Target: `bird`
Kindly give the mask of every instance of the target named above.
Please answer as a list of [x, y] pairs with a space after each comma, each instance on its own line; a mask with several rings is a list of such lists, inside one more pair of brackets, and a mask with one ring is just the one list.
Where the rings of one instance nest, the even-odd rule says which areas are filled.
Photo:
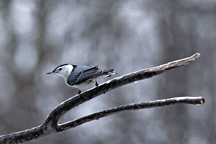
[[95, 83], [95, 86], [99, 87], [98, 86], [97, 79], [102, 76], [109, 77], [113, 75], [118, 74], [113, 70], [115, 69], [104, 69], [106, 70], [101, 69], [97, 66], [88, 66], [82, 65], [66, 64], [62, 64], [58, 66], [52, 71], [47, 73], [48, 74], [54, 74], [63, 78], [66, 84], [67, 85], [71, 87], [79, 89], [78, 93], [79, 95], [82, 91], [87, 90], [92, 83]]

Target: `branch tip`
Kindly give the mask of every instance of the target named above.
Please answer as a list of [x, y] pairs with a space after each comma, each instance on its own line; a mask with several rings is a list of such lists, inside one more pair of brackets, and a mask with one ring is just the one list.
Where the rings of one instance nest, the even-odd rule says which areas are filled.
[[205, 103], [205, 99], [203, 97], [200, 101], [200, 104], [204, 104]]
[[195, 60], [199, 58], [201, 55], [200, 53], [195, 53], [195, 54], [191, 56], [191, 58], [195, 58]]

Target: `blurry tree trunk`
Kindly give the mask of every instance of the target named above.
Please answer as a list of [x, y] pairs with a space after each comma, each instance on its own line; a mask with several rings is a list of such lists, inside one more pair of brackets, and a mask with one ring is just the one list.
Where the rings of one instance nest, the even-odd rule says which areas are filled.
[[[185, 35], [178, 29], [178, 25], [177, 20], [179, 11], [176, 11], [176, 9], [181, 9], [177, 3], [178, 2], [170, 1], [171, 10], [169, 15], [162, 15], [167, 19], [163, 18], [159, 21], [159, 33], [161, 42], [160, 43], [162, 48], [161, 51], [161, 62], [167, 61], [181, 57], [183, 57], [189, 53], [190, 53], [191, 49], [184, 49], [186, 41], [182, 41], [183, 37], [188, 37]], [[187, 136], [186, 132], [188, 128], [188, 115], [187, 110], [185, 105], [181, 105], [172, 109], [167, 109], [159, 113], [160, 117], [161, 117], [164, 124], [163, 126], [166, 134], [169, 136], [169, 141], [172, 143], [185, 143]], [[158, 88], [158, 93], [159, 93], [166, 97], [171, 95], [178, 96], [185, 96], [189, 95], [188, 89], [190, 89], [189, 83], [191, 74], [188, 73], [188, 69], [180, 69], [174, 73], [166, 73], [163, 80], [167, 84], [160, 83], [160, 86]], [[189, 37], [183, 39], [191, 39]], [[176, 123], [180, 124], [177, 127]]]

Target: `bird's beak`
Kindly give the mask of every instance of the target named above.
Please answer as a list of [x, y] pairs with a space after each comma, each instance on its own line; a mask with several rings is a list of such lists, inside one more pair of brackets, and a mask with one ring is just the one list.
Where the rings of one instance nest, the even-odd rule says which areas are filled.
[[53, 74], [55, 72], [47, 72], [49, 73], [45, 73], [48, 74]]

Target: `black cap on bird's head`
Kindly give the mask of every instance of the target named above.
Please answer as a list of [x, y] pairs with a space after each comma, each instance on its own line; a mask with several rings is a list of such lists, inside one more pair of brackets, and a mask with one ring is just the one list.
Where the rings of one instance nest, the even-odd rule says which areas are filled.
[[48, 74], [53, 74], [58, 72], [62, 70], [62, 66], [71, 65], [69, 64], [62, 64], [57, 67], [51, 72], [45, 73]]

